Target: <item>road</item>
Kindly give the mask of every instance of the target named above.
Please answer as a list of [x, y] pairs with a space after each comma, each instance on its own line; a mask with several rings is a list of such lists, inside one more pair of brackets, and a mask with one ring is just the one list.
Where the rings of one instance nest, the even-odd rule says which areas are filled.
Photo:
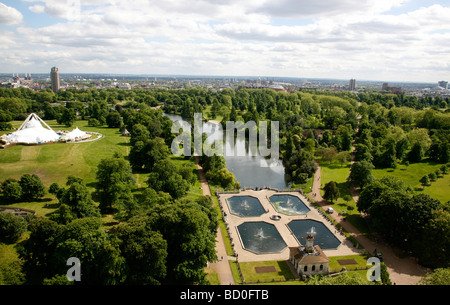
[[[395, 253], [392, 247], [381, 242], [376, 242], [367, 238], [367, 237], [360, 233], [352, 224], [348, 222], [341, 216], [334, 212], [331, 215], [338, 224], [339, 224], [365, 248], [368, 252], [373, 253], [375, 249], [383, 253], [383, 261], [387, 267], [393, 284], [402, 285], [411, 285], [415, 284], [425, 275], [428, 270], [418, 264], [416, 259], [411, 257], [403, 258], [399, 258]], [[311, 193], [308, 195], [321, 206], [325, 209], [332, 206], [328, 205], [327, 201], [322, 198], [320, 193], [321, 183], [321, 169], [319, 165], [314, 177], [314, 181]], [[355, 189], [352, 189], [352, 197], [357, 201], [359, 197]]]
[[[216, 240], [216, 250], [217, 256], [219, 260], [216, 262], [209, 263], [209, 268], [217, 272], [220, 280], [221, 285], [235, 285], [234, 280], [230, 266], [228, 262], [228, 258], [225, 247], [220, 227], [218, 229]], [[201, 184], [203, 195], [207, 196], [211, 196], [211, 192], [206, 178], [203, 169], [199, 163], [198, 156], [196, 156], [195, 159], [199, 177]]]

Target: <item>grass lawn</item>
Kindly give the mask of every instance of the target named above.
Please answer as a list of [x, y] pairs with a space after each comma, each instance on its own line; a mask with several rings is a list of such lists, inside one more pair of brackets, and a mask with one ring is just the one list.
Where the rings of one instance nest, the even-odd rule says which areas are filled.
[[[335, 181], [340, 193], [340, 197], [334, 202], [335, 208], [338, 212], [348, 211], [346, 212], [351, 213], [352, 207], [355, 212], [356, 206], [354, 201], [352, 197], [348, 202], [342, 198], [346, 195], [351, 195], [350, 190], [350, 186], [347, 180], [350, 173], [350, 165], [344, 165], [342, 166], [336, 162], [334, 163], [322, 162], [320, 163], [321, 171], [321, 195], [323, 198], [324, 192], [323, 188], [329, 181]], [[349, 211], [348, 207], [351, 207]]]
[[396, 169], [373, 169], [372, 173], [375, 178], [382, 178], [383, 176], [390, 175], [400, 179], [408, 186], [412, 187], [417, 193], [422, 193], [428, 194], [433, 198], [439, 199], [442, 202], [446, 202], [450, 200], [450, 174], [439, 177], [435, 182], [431, 182], [431, 186], [423, 187], [419, 181], [423, 176], [434, 172], [441, 167], [443, 164], [428, 161], [424, 161], [419, 163], [412, 163], [407, 166], [403, 164], [398, 164]]
[[[349, 255], [347, 256], [337, 256], [329, 257], [330, 260], [329, 267], [330, 272], [337, 272], [341, 271], [344, 266], [348, 271], [349, 271], [357, 269], [363, 269], [367, 268], [367, 262], [368, 256], [364, 255]], [[357, 263], [355, 264], [343, 265], [338, 261], [343, 260], [350, 260], [348, 259], [352, 259]]]
[[[129, 138], [121, 136], [117, 128], [97, 127], [91, 127], [87, 126], [87, 121], [76, 121], [73, 127], [67, 127], [63, 125], [58, 125], [54, 120], [45, 122], [54, 130], [72, 130], [77, 126], [82, 130], [103, 133], [103, 137], [96, 141], [83, 143], [60, 143], [45, 145], [29, 146], [17, 145], [9, 147], [0, 151], [0, 181], [9, 177], [19, 179], [22, 174], [29, 173], [38, 175], [47, 187], [52, 183], [65, 184], [67, 176], [72, 175], [82, 178], [89, 187], [95, 180], [96, 167], [102, 158], [111, 157], [116, 152], [122, 155], [127, 155], [129, 150], [128, 142]], [[15, 121], [12, 126], [17, 127], [22, 123]]]
[[202, 115], [203, 119], [208, 120], [213, 120], [219, 122], [221, 122], [223, 118], [223, 116], [219, 115], [212, 119], [211, 112], [212, 105], [208, 105], [202, 112]]
[[[259, 261], [257, 262], [241, 262], [239, 263], [243, 277], [246, 283], [265, 282], [294, 280], [294, 277], [286, 261]], [[272, 267], [276, 270], [272, 272], [267, 272], [259, 273], [256, 271], [257, 267]]]
[[[54, 120], [45, 122], [54, 130], [73, 130], [77, 125], [80, 130], [102, 133], [103, 137], [96, 141], [81, 143], [60, 143], [32, 146], [16, 145], [0, 150], [0, 182], [8, 178], [20, 179], [23, 174], [34, 174], [38, 175], [47, 189], [54, 182], [64, 186], [68, 176], [72, 175], [83, 179], [92, 192], [95, 186], [97, 166], [102, 159], [112, 157], [116, 152], [126, 157], [130, 151], [129, 137], [123, 137], [117, 128], [97, 127], [89, 127], [87, 121], [79, 120], [71, 127], [59, 125]], [[47, 193], [42, 200], [34, 202], [26, 202], [14, 203], [15, 207], [34, 210], [39, 217], [52, 212], [57, 208], [58, 200], [52, 195]], [[194, 199], [202, 195], [201, 184], [195, 171], [196, 183], [189, 189], [186, 199]], [[135, 173], [134, 177], [138, 188], [147, 187], [148, 173]], [[172, 160], [178, 164], [188, 162], [192, 165], [192, 169], [196, 171], [195, 162], [171, 156]], [[12, 123], [13, 127], [19, 127], [23, 122], [16, 121]]]
[[431, 182], [431, 185], [420, 188], [416, 188], [416, 192], [418, 193], [422, 193], [430, 195], [430, 197], [440, 200], [442, 204], [443, 203], [446, 202], [450, 200], [450, 174], [447, 174], [447, 175], [439, 177], [435, 182]]
[[[328, 163], [330, 162], [320, 162], [320, 166], [322, 171], [321, 176], [321, 185], [322, 183], [321, 192], [322, 198], [324, 194], [323, 186], [330, 181], [335, 181], [340, 193], [340, 197], [334, 202], [333, 207], [337, 213], [340, 213], [345, 216], [347, 221], [353, 224], [362, 234], [368, 234], [369, 230], [366, 223], [357, 209], [356, 204], [351, 195], [349, 183], [347, 181], [350, 171], [350, 164], [341, 166], [339, 162]], [[349, 201], [345, 200], [343, 196], [348, 196]]]
[[220, 281], [219, 276], [217, 272], [211, 269], [207, 268], [205, 268], [206, 277], [210, 284], [211, 285], [220, 285]]

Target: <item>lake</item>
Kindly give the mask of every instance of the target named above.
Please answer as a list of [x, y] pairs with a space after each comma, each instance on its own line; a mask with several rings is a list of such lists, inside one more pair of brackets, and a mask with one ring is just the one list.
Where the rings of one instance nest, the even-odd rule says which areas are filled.
[[[241, 188], [248, 187], [270, 187], [280, 189], [286, 189], [288, 186], [285, 181], [285, 170], [281, 160], [272, 161], [260, 156], [258, 149], [252, 149], [252, 154], [245, 153], [245, 141], [236, 139], [235, 146], [235, 151], [240, 153], [233, 154], [235, 156], [225, 156], [227, 169], [234, 174], [237, 180], [241, 183]], [[225, 141], [222, 130], [218, 124], [211, 122], [204, 122], [202, 127], [204, 132], [211, 138], [218, 139]], [[167, 114], [163, 114], [170, 118], [173, 122], [180, 121], [182, 126], [188, 126], [186, 121], [179, 115]], [[224, 145], [226, 150], [229, 149], [229, 146]]]

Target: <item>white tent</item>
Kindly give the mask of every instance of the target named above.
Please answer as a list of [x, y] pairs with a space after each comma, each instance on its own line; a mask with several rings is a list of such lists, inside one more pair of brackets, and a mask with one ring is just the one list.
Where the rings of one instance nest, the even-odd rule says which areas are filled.
[[68, 133], [64, 136], [63, 137], [64, 140], [67, 140], [84, 139], [91, 136], [86, 133], [87, 132], [81, 131], [77, 126], [75, 129]]
[[[7, 141], [13, 143], [36, 144], [59, 141], [60, 137], [56, 132], [51, 129], [40, 117], [33, 113], [31, 113], [17, 131], [7, 135], [6, 138]], [[43, 124], [47, 128], [42, 127]]]

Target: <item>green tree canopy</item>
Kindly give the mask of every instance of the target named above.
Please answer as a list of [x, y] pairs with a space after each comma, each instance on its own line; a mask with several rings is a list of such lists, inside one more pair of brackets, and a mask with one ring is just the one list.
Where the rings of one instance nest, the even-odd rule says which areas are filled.
[[324, 191], [325, 191], [324, 195], [324, 199], [331, 201], [332, 204], [333, 202], [333, 201], [338, 199], [340, 195], [339, 189], [335, 181], [331, 181], [327, 183], [326, 183], [324, 187]]
[[351, 167], [350, 176], [349, 174], [349, 179], [351, 183], [357, 186], [362, 187], [373, 180], [372, 172], [373, 166], [370, 162], [366, 161], [358, 161], [354, 163], [353, 163]]
[[19, 183], [22, 189], [22, 199], [26, 201], [29, 201], [43, 197], [45, 193], [45, 188], [41, 180], [37, 175], [33, 174], [32, 175], [28, 174], [25, 174], [21, 176]]
[[102, 211], [106, 211], [111, 209], [116, 206], [131, 204], [134, 200], [131, 194], [131, 191], [135, 183], [130, 164], [123, 157], [115, 156], [110, 158], [102, 159], [97, 167], [96, 180], [97, 178], [96, 188], [99, 194], [100, 206], [99, 206]]

